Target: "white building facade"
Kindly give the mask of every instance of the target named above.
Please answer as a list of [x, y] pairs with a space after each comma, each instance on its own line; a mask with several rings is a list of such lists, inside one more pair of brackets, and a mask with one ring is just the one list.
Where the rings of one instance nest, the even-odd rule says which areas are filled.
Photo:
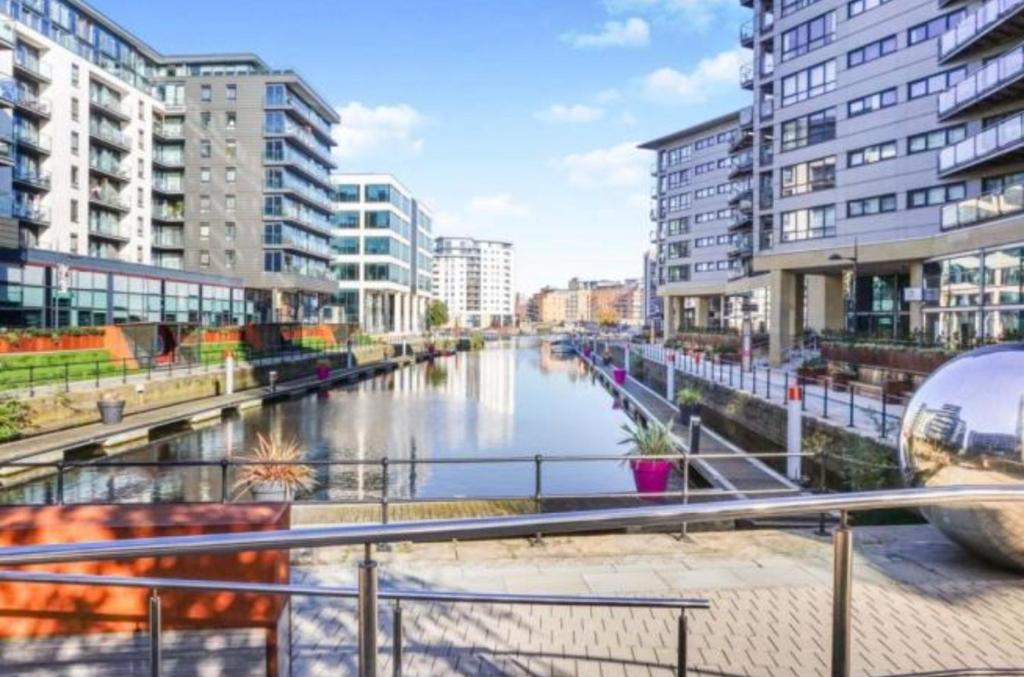
[[440, 237], [436, 241], [433, 265], [433, 286], [436, 297], [447, 305], [451, 324], [460, 328], [483, 328], [513, 326], [515, 321], [514, 276], [514, 248], [512, 242], [492, 240], [481, 240], [465, 237]]
[[432, 244], [432, 219], [429, 209], [391, 174], [334, 174], [333, 255], [333, 267], [338, 279], [338, 291], [324, 317], [329, 322], [357, 324], [366, 333], [396, 335], [424, 332], [427, 306], [431, 298]]

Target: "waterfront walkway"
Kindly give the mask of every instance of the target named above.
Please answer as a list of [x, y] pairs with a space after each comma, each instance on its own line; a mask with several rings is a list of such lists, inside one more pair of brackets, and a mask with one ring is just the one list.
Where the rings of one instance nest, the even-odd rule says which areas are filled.
[[[754, 496], [771, 493], [783, 495], [800, 491], [800, 486], [755, 457], [729, 442], [708, 427], [703, 425], [700, 443], [700, 454], [717, 456], [712, 459], [694, 458], [691, 462], [696, 470], [715, 487], [732, 493], [730, 497]], [[629, 376], [622, 386], [614, 383], [612, 367], [599, 365], [595, 362], [591, 365], [603, 378], [615, 394], [629, 399], [633, 406], [640, 410], [646, 418], [656, 420], [665, 425], [672, 423], [672, 432], [682, 448], [688, 451], [688, 427], [677, 421], [678, 410], [662, 396]], [[723, 458], [724, 454], [732, 457]]]
[[[400, 546], [378, 556], [382, 586], [425, 587], [493, 592], [707, 597], [712, 609], [688, 613], [690, 675], [787, 675], [803, 677], [827, 674], [830, 654], [832, 542], [807, 532], [763, 531], [696, 533], [683, 543], [667, 535], [624, 535], [546, 538], [543, 544], [530, 546], [525, 540]], [[857, 527], [853, 593], [853, 672], [857, 675], [1024, 674], [1024, 638], [1019, 631], [1024, 608], [1024, 579], [974, 559], [929, 526]], [[405, 603], [404, 608], [404, 675], [672, 675], [675, 668], [677, 619], [673, 612], [654, 610], [618, 610]], [[301, 599], [292, 603], [292, 675], [354, 674], [355, 619], [350, 601]], [[353, 585], [360, 549], [350, 549], [347, 563], [293, 568], [293, 580]], [[390, 674], [391, 606], [381, 604], [380, 674]]]

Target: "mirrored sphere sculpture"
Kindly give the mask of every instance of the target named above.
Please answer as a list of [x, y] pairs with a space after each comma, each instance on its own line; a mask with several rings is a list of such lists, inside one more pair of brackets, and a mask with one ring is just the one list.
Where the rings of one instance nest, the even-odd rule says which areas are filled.
[[[930, 376], [911, 398], [903, 418], [899, 442], [900, 465], [910, 484], [924, 487], [970, 484], [1024, 483], [1024, 343], [1010, 343], [975, 349], [945, 364]], [[974, 553], [989, 560], [1024, 571], [1024, 504], [999, 503], [974, 506], [935, 507], [922, 510], [928, 521], [946, 535]]]

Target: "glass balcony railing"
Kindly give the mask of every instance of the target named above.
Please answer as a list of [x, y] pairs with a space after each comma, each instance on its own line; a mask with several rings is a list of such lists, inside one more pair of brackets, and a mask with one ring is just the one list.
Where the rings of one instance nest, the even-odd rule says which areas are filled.
[[273, 246], [279, 246], [294, 249], [323, 257], [332, 257], [334, 252], [326, 241], [320, 239], [304, 236], [300, 233], [286, 232], [272, 234], [268, 233], [264, 235], [264, 245]]
[[752, 105], [747, 107], [740, 109], [738, 117], [739, 117], [739, 124], [740, 128], [745, 128], [750, 127], [754, 124], [753, 109]]
[[123, 200], [119, 192], [110, 187], [93, 186], [90, 190], [89, 196], [91, 201], [122, 211], [129, 211], [129, 205], [127, 201]]
[[329, 147], [321, 142], [310, 132], [299, 125], [289, 120], [283, 125], [264, 125], [264, 133], [271, 135], [284, 135], [292, 138], [296, 140], [306, 148], [312, 152], [320, 156], [322, 159], [331, 157], [331, 151]]
[[151, 241], [152, 246], [165, 248], [184, 249], [184, 242], [183, 233], [179, 230], [160, 230], [153, 233]]
[[153, 218], [168, 221], [180, 221], [184, 220], [184, 204], [164, 204], [156, 203], [153, 207]]
[[125, 180], [129, 178], [128, 172], [121, 167], [120, 163], [115, 161], [92, 157], [89, 162], [89, 167], [94, 170], [109, 175]]
[[942, 59], [947, 58], [965, 46], [971, 43], [978, 37], [997, 25], [1002, 20], [1024, 9], [1024, 0], [988, 0], [974, 11], [963, 18], [958, 24], [941, 35], [939, 42], [939, 54]]
[[51, 173], [40, 170], [27, 167], [15, 167], [13, 173], [13, 180], [43, 189], [49, 190], [51, 183]]
[[154, 162], [167, 166], [184, 166], [184, 161], [183, 154], [179, 152], [158, 151], [153, 154], [153, 158]]
[[996, 58], [976, 72], [955, 85], [940, 93], [938, 103], [939, 116], [949, 115], [972, 104], [982, 100], [1008, 83], [1024, 76], [1024, 45], [1019, 45]]
[[51, 221], [50, 212], [48, 208], [28, 202], [15, 199], [12, 206], [12, 215], [17, 218], [48, 225]]
[[0, 97], [7, 101], [13, 105], [36, 114], [40, 116], [49, 117], [51, 113], [51, 108], [49, 100], [33, 93], [25, 87], [15, 84], [12, 88], [5, 85], [0, 88]]
[[171, 124], [164, 122], [165, 123], [157, 124], [154, 128], [154, 135], [167, 139], [179, 139], [184, 138], [184, 129], [181, 123]]
[[92, 235], [125, 240], [131, 239], [127, 229], [128, 228], [124, 228], [118, 219], [107, 218], [95, 212], [91, 212], [88, 227], [88, 232]]
[[754, 82], [754, 67], [753, 63], [746, 63], [741, 66], [739, 75], [741, 88], [748, 89], [752, 89]]
[[123, 149], [130, 150], [131, 146], [131, 141], [129, 136], [119, 131], [115, 126], [98, 123], [94, 118], [90, 125], [90, 134], [94, 137], [98, 138]]
[[751, 18], [740, 25], [739, 36], [740, 44], [745, 47], [752, 47], [754, 40], [754, 26], [753, 21]]
[[768, 99], [761, 102], [759, 108], [760, 116], [762, 120], [768, 120], [773, 117], [774, 109], [773, 100]]
[[941, 230], [949, 230], [970, 226], [990, 220], [1024, 211], [1024, 184], [1018, 183], [1007, 186], [1000, 190], [970, 198], [943, 206], [941, 214]]
[[293, 176], [285, 171], [281, 171], [283, 176], [277, 177], [268, 176], [265, 180], [265, 187], [272, 191], [287, 191], [299, 194], [328, 211], [333, 209], [333, 202], [327, 191], [318, 188]]
[[329, 183], [330, 179], [329, 169], [320, 163], [314, 161], [310, 158], [290, 148], [285, 147], [282, 152], [269, 153], [264, 153], [264, 161], [268, 163], [273, 163], [288, 164], [301, 169], [308, 175], [312, 176], [324, 183]]
[[43, 80], [49, 81], [52, 76], [52, 71], [49, 65], [43, 63], [35, 56], [23, 51], [16, 51], [14, 61], [17, 67], [30, 73]]
[[264, 211], [264, 218], [275, 218], [288, 219], [306, 227], [326, 231], [330, 231], [332, 227], [329, 217], [317, 213], [311, 210], [302, 208], [295, 204], [288, 202], [272, 206], [266, 205]]
[[25, 126], [15, 126], [13, 136], [16, 142], [23, 145], [27, 145], [39, 150], [49, 153], [52, 147], [51, 138], [47, 135]]
[[93, 90], [90, 94], [90, 103], [101, 110], [110, 114], [120, 119], [130, 119], [130, 114], [125, 111], [120, 100], [115, 97]]
[[161, 192], [168, 193], [183, 193], [184, 189], [183, 182], [181, 177], [176, 176], [174, 177], [155, 177], [153, 183], [155, 189]]
[[1018, 149], [1024, 146], [1024, 113], [1018, 113], [986, 129], [955, 144], [943, 148], [939, 155], [939, 172], [945, 174], [983, 161], [990, 158], [995, 158], [1012, 149]]
[[289, 108], [297, 112], [308, 122], [315, 127], [322, 133], [329, 136], [331, 133], [331, 125], [322, 119], [320, 115], [314, 111], [312, 107], [307, 104], [298, 97], [285, 90], [285, 93], [266, 97], [264, 102], [266, 106], [270, 108], [277, 107], [284, 107]]

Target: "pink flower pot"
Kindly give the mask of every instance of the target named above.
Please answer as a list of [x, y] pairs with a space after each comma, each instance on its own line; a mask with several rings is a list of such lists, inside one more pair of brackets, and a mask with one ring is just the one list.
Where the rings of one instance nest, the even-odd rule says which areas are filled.
[[630, 463], [633, 473], [635, 483], [638, 493], [664, 493], [672, 470], [672, 460], [650, 460], [632, 459]]
[[330, 368], [326, 366], [316, 366], [316, 374], [319, 380], [323, 381], [328, 379], [330, 375]]
[[616, 367], [613, 371], [613, 380], [617, 385], [621, 385], [625, 384], [626, 378], [626, 372], [624, 368]]
[[583, 349], [583, 353], [584, 357], [588, 358], [590, 357], [592, 352], [592, 348], [590, 347], [584, 347]]

